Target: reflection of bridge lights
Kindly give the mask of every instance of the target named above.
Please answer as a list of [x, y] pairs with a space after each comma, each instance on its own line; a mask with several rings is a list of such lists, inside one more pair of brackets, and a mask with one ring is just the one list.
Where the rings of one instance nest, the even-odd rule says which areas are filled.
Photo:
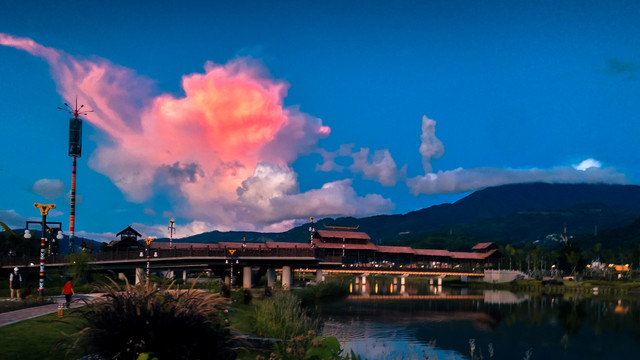
[[393, 284], [390, 284], [390, 293], [393, 293]]
[[378, 294], [378, 285], [376, 282], [375, 287], [375, 293]]
[[354, 284], [350, 283], [349, 290], [350, 293], [354, 292], [353, 291], [353, 285]]

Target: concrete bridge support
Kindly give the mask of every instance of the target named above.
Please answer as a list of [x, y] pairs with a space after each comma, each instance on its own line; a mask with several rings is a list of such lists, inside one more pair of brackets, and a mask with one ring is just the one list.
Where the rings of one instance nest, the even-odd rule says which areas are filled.
[[243, 269], [243, 287], [244, 289], [248, 289], [252, 288], [252, 270], [251, 266], [244, 266]]
[[283, 266], [282, 271], [282, 286], [284, 290], [290, 290], [292, 282], [292, 271], [291, 266]]
[[316, 272], [316, 283], [318, 283], [324, 281], [324, 277], [322, 269], [318, 269]]
[[187, 270], [183, 270], [182, 279], [184, 284], [185, 282], [186, 284], [187, 276]]
[[268, 268], [266, 272], [267, 286], [272, 287], [274, 286], [274, 284], [276, 277], [276, 273], [274, 268]]

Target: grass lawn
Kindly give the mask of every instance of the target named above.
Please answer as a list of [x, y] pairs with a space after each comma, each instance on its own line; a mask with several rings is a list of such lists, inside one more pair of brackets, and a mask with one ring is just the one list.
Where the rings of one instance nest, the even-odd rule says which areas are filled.
[[[69, 344], [75, 340], [71, 335], [75, 333], [84, 327], [84, 320], [77, 316], [77, 309], [65, 310], [65, 317], [59, 318], [55, 313], [5, 326], [0, 328], [0, 359], [12, 359], [37, 360], [78, 359], [85, 355], [82, 351], [78, 350], [67, 352], [68, 348], [59, 343]], [[248, 305], [235, 303], [230, 305], [234, 310], [220, 315], [230, 320], [230, 328], [234, 331], [244, 333], [251, 333], [253, 321], [253, 303], [262, 300], [253, 298], [252, 304]], [[238, 350], [238, 360], [254, 360], [257, 352]]]
[[62, 341], [72, 342], [74, 339], [71, 335], [79, 330], [83, 327], [84, 321], [78, 317], [73, 315], [76, 310], [65, 310], [65, 317], [59, 318], [55, 313], [5, 326], [0, 328], [0, 348], [1, 358], [6, 359], [36, 360], [59, 359], [78, 359], [84, 355], [78, 351], [74, 351], [67, 353], [67, 348], [58, 344]]

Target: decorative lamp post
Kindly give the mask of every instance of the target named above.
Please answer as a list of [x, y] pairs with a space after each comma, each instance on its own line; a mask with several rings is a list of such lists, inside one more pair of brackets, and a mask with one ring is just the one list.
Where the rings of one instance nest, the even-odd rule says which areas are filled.
[[[231, 288], [234, 284], [234, 273], [233, 268], [234, 262], [234, 258], [236, 251], [236, 249], [227, 249], [229, 255], [225, 261], [226, 264], [230, 264], [230, 279], [229, 283]], [[236, 258], [234, 263], [238, 264], [239, 262]]]
[[44, 204], [34, 203], [34, 206], [40, 209], [42, 217], [42, 231], [40, 249], [40, 258], [39, 281], [39, 299], [41, 300], [44, 295], [45, 261], [45, 251], [46, 217], [49, 211], [50, 210], [56, 208], [56, 204]]
[[315, 248], [315, 245], [313, 241], [313, 237], [315, 230], [313, 226], [313, 217], [310, 217], [310, 225], [309, 229], [310, 233], [310, 241], [309, 241], [312, 248]]
[[170, 226], [168, 227], [170, 238], [170, 243], [169, 248], [171, 248], [172, 244], [173, 233], [175, 232], [175, 226], [174, 228], [175, 221], [173, 220], [169, 220], [170, 224]]
[[147, 245], [146, 250], [146, 276], [147, 282], [149, 281], [150, 271], [150, 246], [151, 242], [155, 239], [151, 238], [146, 238], [144, 239]]

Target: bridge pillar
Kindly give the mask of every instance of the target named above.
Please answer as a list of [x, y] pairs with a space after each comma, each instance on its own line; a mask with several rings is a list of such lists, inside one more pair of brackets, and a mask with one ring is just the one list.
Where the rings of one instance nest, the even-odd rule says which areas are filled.
[[324, 281], [324, 277], [322, 269], [317, 269], [316, 274], [316, 283], [318, 283]]
[[429, 278], [429, 284], [430, 286], [433, 285], [433, 278]]
[[282, 286], [284, 290], [290, 290], [292, 281], [292, 273], [291, 266], [283, 266], [282, 273]]
[[439, 287], [442, 286], [442, 278], [439, 277], [438, 280], [438, 285]]
[[250, 289], [252, 286], [252, 270], [251, 266], [244, 266], [243, 269], [243, 288], [246, 289]]
[[143, 268], [136, 268], [135, 271], [135, 283], [136, 285], [145, 281], [146, 276], [145, 275], [145, 269]]
[[362, 278], [362, 284], [363, 286], [366, 285], [366, 280], [368, 275], [363, 275]]
[[276, 273], [274, 268], [268, 268], [266, 272], [267, 284], [267, 286], [272, 287], [273, 287], [276, 277]]
[[182, 277], [183, 283], [186, 283], [187, 277], [187, 270], [183, 270], [183, 273]]

